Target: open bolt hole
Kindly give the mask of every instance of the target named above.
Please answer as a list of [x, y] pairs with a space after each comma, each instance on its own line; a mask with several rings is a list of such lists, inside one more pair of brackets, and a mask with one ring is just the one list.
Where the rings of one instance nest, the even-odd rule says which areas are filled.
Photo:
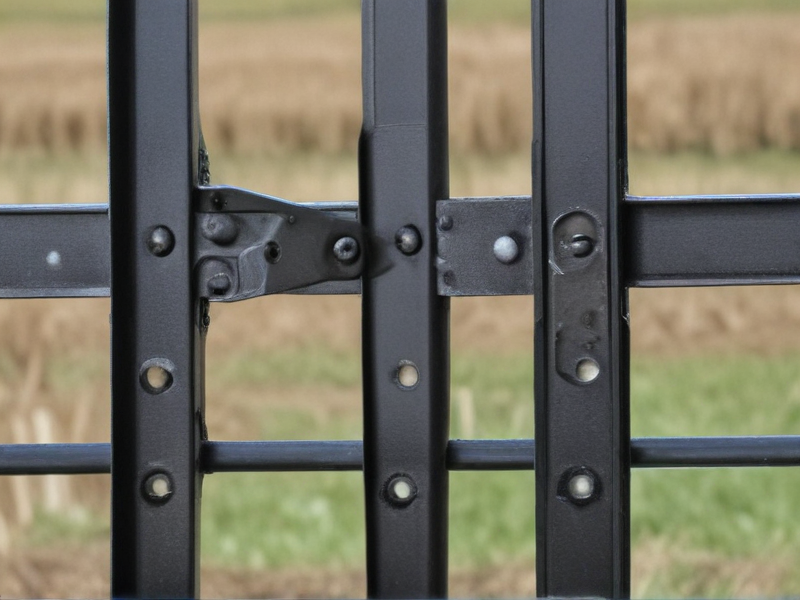
[[419, 382], [419, 372], [415, 364], [409, 361], [401, 361], [397, 368], [396, 379], [398, 386], [402, 389], [413, 389]]
[[142, 366], [140, 373], [140, 382], [145, 391], [151, 394], [159, 394], [164, 392], [170, 388], [173, 382], [173, 372], [174, 368], [171, 362], [164, 359], [152, 359], [145, 362]]
[[266, 244], [264, 254], [265, 258], [269, 263], [274, 264], [280, 260], [282, 252], [280, 246], [277, 242], [271, 241]]
[[404, 507], [413, 502], [417, 495], [417, 488], [413, 480], [409, 476], [397, 474], [390, 477], [385, 487], [385, 496], [388, 501], [397, 507]]
[[575, 467], [569, 469], [563, 473], [559, 481], [557, 493], [560, 500], [569, 502], [578, 506], [582, 506], [588, 504], [600, 496], [600, 479], [591, 469], [584, 467]]
[[146, 478], [143, 485], [143, 491], [146, 498], [152, 502], [157, 503], [164, 503], [173, 495], [173, 489], [171, 480], [166, 473], [154, 473]]

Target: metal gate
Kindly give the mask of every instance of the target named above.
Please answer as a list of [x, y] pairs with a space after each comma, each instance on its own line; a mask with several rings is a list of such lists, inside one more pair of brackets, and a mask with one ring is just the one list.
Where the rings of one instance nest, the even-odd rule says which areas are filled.
[[[112, 473], [112, 596], [117, 597], [194, 597], [198, 595], [199, 503], [203, 476], [212, 472], [363, 470], [366, 509], [368, 595], [373, 598], [435, 598], [447, 596], [448, 471], [531, 469], [536, 465], [536, 523], [538, 596], [626, 597], [629, 593], [629, 468], [800, 465], [800, 437], [629, 439], [628, 287], [800, 283], [796, 225], [800, 220], [799, 196], [719, 197], [634, 197], [627, 195], [625, 107], [625, 0], [532, 0], [532, 67], [534, 76], [532, 197], [450, 198], [448, 189], [446, 0], [363, 0], [363, 126], [360, 147], [360, 203], [301, 205], [231, 187], [211, 186], [197, 110], [197, 0], [112, 0], [108, 14], [110, 205], [3, 206], [0, 210], [0, 297], [112, 296], [112, 444], [10, 445], [0, 446], [0, 474]], [[279, 292], [318, 294], [363, 294], [364, 442], [217, 442], [206, 439], [203, 347], [210, 301], [233, 301]], [[448, 320], [449, 296], [535, 294], [535, 440], [448, 441], [449, 373]]]

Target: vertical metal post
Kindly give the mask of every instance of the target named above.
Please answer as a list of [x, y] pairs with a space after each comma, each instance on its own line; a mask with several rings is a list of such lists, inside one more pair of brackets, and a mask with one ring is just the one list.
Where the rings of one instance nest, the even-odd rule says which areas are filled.
[[393, 263], [388, 271], [363, 281], [364, 460], [367, 532], [367, 585], [370, 598], [435, 598], [447, 595], [448, 474], [445, 463], [449, 420], [449, 301], [437, 295], [435, 201], [448, 197], [446, 38], [446, 0], [363, 0], [363, 57], [364, 123], [360, 145], [361, 217], [370, 234], [386, 241], [385, 247], [372, 247], [367, 260]]
[[627, 299], [620, 267], [620, 211], [626, 183], [624, 64], [624, 0], [533, 0], [534, 130], [533, 185], [535, 253], [536, 332], [535, 337], [537, 568], [538, 596], [592, 596], [617, 598], [629, 595], [629, 444]]
[[109, 2], [108, 30], [110, 169], [110, 214], [112, 238], [112, 590], [112, 597], [189, 598], [197, 596], [201, 476], [198, 472], [203, 403], [203, 308], [194, 297], [192, 285], [192, 220], [191, 193], [197, 181], [199, 142], [197, 99], [197, 1], [115, 0]]

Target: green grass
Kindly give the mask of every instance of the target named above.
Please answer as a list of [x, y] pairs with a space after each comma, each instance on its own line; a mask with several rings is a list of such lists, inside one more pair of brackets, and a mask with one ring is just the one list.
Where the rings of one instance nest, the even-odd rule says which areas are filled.
[[[356, 566], [363, 557], [363, 507], [360, 495], [361, 483], [358, 475], [332, 473], [319, 475], [215, 475], [206, 479], [204, 526], [204, 550], [209, 560], [269, 566], [292, 564], [329, 564], [330, 560]], [[711, 470], [636, 470], [633, 479], [633, 545], [655, 539], [693, 551], [705, 551], [724, 557], [766, 558], [773, 555], [787, 556], [800, 550], [800, 525], [792, 517], [800, 487], [800, 473], [789, 469], [719, 469]], [[700, 359], [636, 360], [632, 372], [632, 427], [634, 436], [788, 434], [800, 432], [800, 355], [777, 358], [749, 357], [708, 357]], [[532, 473], [510, 473], [453, 473], [451, 499], [451, 549], [454, 566], [468, 566], [534, 558]], [[475, 437], [507, 436], [515, 414], [523, 416], [524, 428], [515, 435], [530, 436], [532, 429], [531, 356], [485, 357], [456, 354], [453, 360], [453, 437], [460, 437], [458, 390], [469, 389], [474, 399]], [[328, 424], [302, 417], [288, 418], [290, 408], [276, 412], [265, 411], [264, 420], [288, 422], [290, 429], [301, 425], [305, 437], [321, 434]], [[275, 373], [275, 385], [285, 385], [285, 374], [272, 367], [291, 360], [317, 362], [317, 353], [306, 357], [284, 356], [275, 361], [263, 356], [257, 360], [266, 373]], [[344, 383], [338, 375], [328, 378], [329, 368], [312, 366], [304, 384], [340, 386]], [[340, 417], [351, 425], [330, 424], [339, 430], [358, 431], [360, 414]], [[357, 371], [357, 356], [337, 357], [336, 361], [351, 362], [345, 372]], [[287, 436], [292, 432], [268, 426], [270, 437]], [[258, 383], [270, 385], [265, 375]]]
[[[359, 0], [200, 0], [200, 16], [205, 22], [266, 20], [278, 18], [298, 18], [347, 14], [356, 15], [360, 7]], [[751, 12], [794, 11], [800, 10], [797, 0], [628, 0], [628, 16], [632, 19], [668, 16], [693, 16]], [[48, 22], [71, 23], [103, 22], [105, 18], [105, 2], [100, 0], [4, 0], [0, 5], [0, 25], [24, 22]], [[502, 22], [530, 26], [530, 7], [528, 0], [450, 0], [448, 8], [452, 23], [485, 24], [489, 22]]]
[[[664, 548], [670, 558], [654, 579], [633, 584], [644, 596], [709, 595], [731, 596], [737, 589], [718, 571], [728, 564], [788, 565], [800, 549], [800, 522], [794, 518], [800, 487], [800, 473], [795, 469], [701, 469], [635, 470], [632, 479], [632, 535], [635, 568], [652, 560], [653, 548]], [[364, 561], [364, 516], [361, 473], [209, 474], [204, 484], [202, 552], [207, 563], [264, 568], [290, 566], [356, 568]], [[631, 370], [633, 436], [796, 434], [800, 429], [800, 354], [772, 357], [734, 355], [663, 359], [636, 357]], [[359, 439], [361, 429], [358, 353], [284, 348], [280, 351], [233, 355], [215, 363], [208, 401], [214, 403], [217, 389], [245, 396], [256, 390], [293, 393], [306, 398], [301, 405], [284, 402], [249, 405], [261, 439]], [[532, 472], [455, 472], [451, 474], [450, 531], [451, 564], [456, 568], [484, 567], [508, 562], [529, 563], [534, 559], [534, 480]], [[531, 354], [482, 355], [472, 352], [453, 355], [452, 438], [529, 437], [533, 432]], [[78, 541], [107, 536], [107, 526], [82, 514], [60, 517], [39, 513], [30, 543], [49, 544], [56, 538]], [[98, 376], [96, 370], [62, 364], [55, 365], [58, 372], [72, 370], [70, 377], [53, 376], [48, 385], [72, 390]], [[788, 566], [775, 585], [781, 594], [796, 591], [800, 578]], [[335, 394], [351, 395], [355, 402], [328, 412], [327, 398]]]

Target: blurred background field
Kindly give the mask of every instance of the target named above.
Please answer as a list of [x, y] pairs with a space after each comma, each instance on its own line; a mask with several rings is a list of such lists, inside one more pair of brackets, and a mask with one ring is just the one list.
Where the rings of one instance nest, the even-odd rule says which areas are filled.
[[[631, 193], [639, 194], [798, 192], [800, 182], [800, 0], [629, 0], [629, 117]], [[214, 180], [300, 201], [355, 199], [358, 194], [355, 151], [360, 123], [359, 2], [348, 0], [201, 0], [201, 112]], [[800, 293], [792, 287], [631, 291], [633, 436], [792, 434], [800, 427]], [[2, 0], [0, 18], [0, 202], [107, 202], [104, 3], [96, 0]], [[207, 366], [208, 425], [212, 439], [359, 439], [360, 435], [360, 299], [276, 297], [213, 307]], [[800, 549], [800, 523], [793, 519], [800, 473], [793, 469], [633, 472], [633, 590], [635, 597], [728, 597], [796, 595], [800, 585], [794, 558]], [[364, 531], [360, 476], [356, 473], [321, 474], [218, 474], [206, 477], [203, 511], [203, 594], [208, 597], [363, 596]], [[530, 194], [531, 82], [528, 2], [517, 0], [450, 0], [451, 195]], [[0, 405], [2, 442], [108, 441], [108, 300], [0, 302]], [[0, 595], [8, 597], [107, 596], [108, 532], [108, 477], [0, 479]], [[456, 438], [527, 437], [533, 435], [531, 298], [457, 299], [452, 306], [452, 436]], [[534, 594], [533, 473], [453, 473], [451, 481], [451, 575], [453, 596], [529, 596]]]

